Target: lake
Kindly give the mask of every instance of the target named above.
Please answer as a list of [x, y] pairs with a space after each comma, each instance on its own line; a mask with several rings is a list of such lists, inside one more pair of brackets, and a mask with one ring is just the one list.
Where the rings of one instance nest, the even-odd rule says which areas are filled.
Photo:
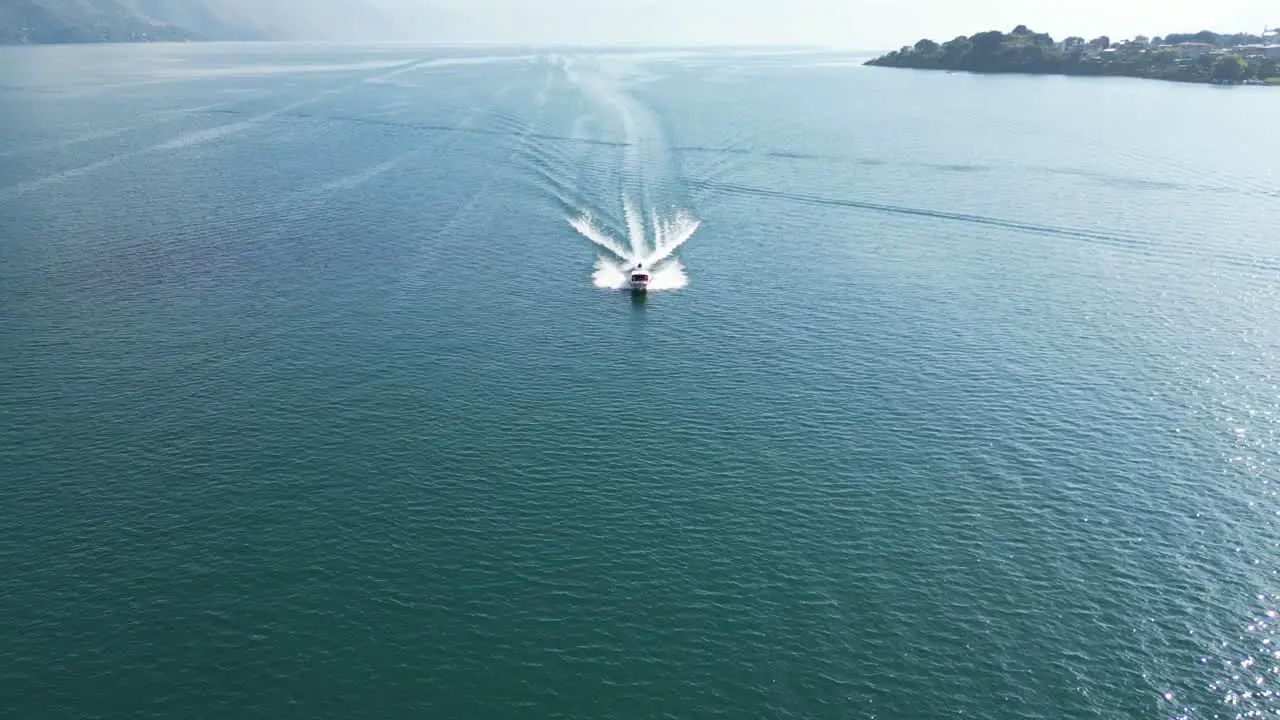
[[[1280, 712], [1280, 324], [1280, 90], [1117, 79], [975, 75], [865, 68], [859, 55], [825, 51], [199, 44], [0, 49], [0, 682], [0, 717], [69, 718], [1236, 718]], [[637, 259], [659, 264], [663, 288], [633, 298], [616, 280]]]

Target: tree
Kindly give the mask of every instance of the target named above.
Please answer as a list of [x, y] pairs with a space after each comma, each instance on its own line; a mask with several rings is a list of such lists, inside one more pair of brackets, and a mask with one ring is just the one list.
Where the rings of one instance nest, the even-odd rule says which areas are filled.
[[923, 54], [931, 55], [938, 51], [939, 47], [938, 43], [928, 39], [922, 39], [915, 44], [914, 49], [915, 52]]
[[1032, 42], [1035, 44], [1045, 48], [1050, 48], [1055, 46], [1054, 40], [1050, 34], [1044, 33], [1033, 34]]
[[966, 36], [960, 36], [946, 43], [941, 47], [942, 53], [941, 63], [945, 67], [963, 67], [966, 56], [971, 52], [973, 46], [971, 41]]
[[976, 34], [971, 39], [972, 49], [965, 58], [965, 70], [984, 72], [998, 71], [1002, 69], [999, 56], [1005, 45], [1005, 35], [999, 31], [990, 31]]
[[[1197, 53], [1194, 60], [1182, 59], [1189, 54], [1170, 43], [1177, 35], [1165, 36], [1166, 43], [1140, 49], [1143, 38], [1139, 35], [1134, 41], [1113, 45], [1106, 35], [1089, 42], [1078, 36], [1069, 37], [1060, 45], [1055, 45], [1049, 35], [1029, 31], [1006, 34], [999, 31], [979, 33], [971, 37], [959, 36], [942, 44], [926, 39], [882, 57], [867, 61], [869, 65], [931, 69], [963, 70], [988, 73], [1061, 73], [1071, 75], [1102, 75], [1159, 78], [1189, 82], [1236, 83], [1248, 78], [1267, 80], [1280, 76], [1277, 59], [1259, 57], [1246, 59], [1236, 55], [1227, 55], [1225, 50]], [[1095, 50], [1111, 48], [1099, 56]], [[1219, 41], [1233, 36], [1219, 36]]]
[[1150, 40], [1146, 36], [1142, 35], [1138, 35], [1133, 38], [1133, 43], [1144, 46], [1150, 44]]
[[1212, 69], [1212, 78], [1219, 81], [1236, 82], [1243, 78], [1248, 66], [1242, 57], [1235, 55], [1224, 55], [1215, 62]]
[[998, 50], [1003, 43], [1004, 39], [1004, 34], [1000, 31], [989, 31], [973, 35], [970, 39], [975, 50], [987, 54], [993, 53]]
[[1026, 25], [1019, 25], [1010, 33], [1014, 35], [1019, 35], [1032, 34]]

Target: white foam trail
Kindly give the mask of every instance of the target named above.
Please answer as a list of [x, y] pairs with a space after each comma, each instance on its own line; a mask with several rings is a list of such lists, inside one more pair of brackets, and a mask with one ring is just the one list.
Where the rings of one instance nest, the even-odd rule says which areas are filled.
[[626, 287], [627, 281], [624, 271], [617, 263], [604, 257], [598, 257], [593, 275], [593, 281], [596, 287], [603, 289], [620, 290]]
[[[626, 180], [622, 201], [626, 236], [617, 240], [602, 236], [587, 217], [570, 221], [579, 231], [598, 245], [610, 251], [615, 258], [600, 257], [593, 278], [599, 287], [625, 287], [626, 273], [638, 263], [643, 263], [650, 274], [649, 288], [656, 290], [684, 287], [688, 280], [682, 264], [671, 256], [696, 232], [700, 222], [684, 211], [664, 220], [651, 197], [651, 189], [666, 187], [672, 180], [668, 172], [671, 162], [664, 137], [662, 124], [655, 113], [627, 91], [629, 85], [657, 78], [629, 60], [617, 62], [607, 58], [591, 58], [597, 67], [579, 72], [574, 61], [564, 60], [565, 80], [579, 86], [585, 96], [604, 108], [613, 110], [621, 123], [623, 152], [621, 174]], [[580, 115], [575, 122], [573, 136], [587, 128], [586, 120]]]
[[664, 221], [657, 224], [662, 229], [656, 230], [657, 236], [662, 239], [657, 244], [653, 253], [644, 258], [643, 262], [650, 264], [659, 262], [667, 258], [692, 237], [700, 225], [701, 221], [686, 213], [681, 211], [670, 224]]
[[646, 254], [645, 249], [643, 221], [639, 212], [629, 197], [624, 197], [623, 200], [625, 217], [628, 228], [630, 246], [631, 250], [630, 258], [641, 258]]
[[666, 228], [664, 223], [660, 221], [656, 208], [651, 210], [651, 223], [654, 233], [654, 245], [655, 253], [661, 250], [666, 245]]
[[621, 247], [616, 241], [595, 225], [588, 214], [569, 220], [570, 224], [582, 235], [598, 245], [608, 250], [620, 259], [626, 260], [629, 256], [628, 252]]
[[682, 263], [676, 258], [654, 269], [650, 279], [649, 289], [653, 291], [672, 290], [684, 288], [689, 282]]

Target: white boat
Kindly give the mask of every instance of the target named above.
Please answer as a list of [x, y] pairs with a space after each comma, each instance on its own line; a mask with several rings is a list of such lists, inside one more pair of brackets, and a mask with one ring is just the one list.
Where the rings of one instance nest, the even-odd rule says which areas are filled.
[[642, 263], [630, 271], [629, 278], [629, 283], [633, 293], [639, 293], [646, 292], [651, 279], [649, 272], [645, 270]]

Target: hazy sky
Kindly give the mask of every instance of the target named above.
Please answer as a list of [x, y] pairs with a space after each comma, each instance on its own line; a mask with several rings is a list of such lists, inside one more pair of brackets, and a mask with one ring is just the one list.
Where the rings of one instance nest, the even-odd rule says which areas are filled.
[[[1020, 23], [1055, 36], [1108, 34], [1115, 37], [1208, 29], [1220, 31], [1261, 31], [1264, 25], [1280, 25], [1280, 3], [1275, 0], [1035, 0], [367, 0], [381, 6], [409, 34], [422, 39], [569, 43], [718, 44], [732, 43], [819, 44], [871, 49], [898, 47], [924, 37], [944, 39], [989, 29], [1009, 30]], [[323, 6], [325, 0], [313, 0], [313, 7]]]

